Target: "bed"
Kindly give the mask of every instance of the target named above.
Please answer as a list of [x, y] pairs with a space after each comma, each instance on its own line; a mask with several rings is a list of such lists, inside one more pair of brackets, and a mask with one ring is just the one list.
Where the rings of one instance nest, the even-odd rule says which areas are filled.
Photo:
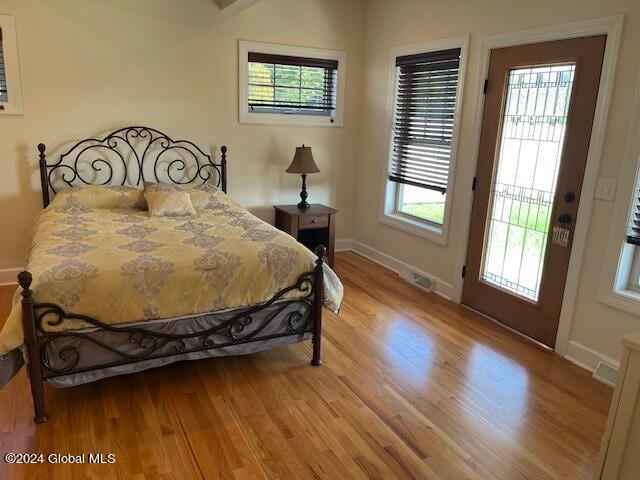
[[[154, 128], [134, 126], [120, 129], [101, 138], [89, 138], [76, 143], [54, 163], [47, 162], [45, 145], [38, 144], [44, 209], [37, 218], [26, 270], [21, 273], [12, 311], [0, 334], [0, 381], [6, 383], [26, 359], [37, 424], [47, 420], [43, 385], [45, 381], [56, 387], [69, 387], [116, 375], [142, 371], [178, 361], [230, 355], [244, 355], [306, 340], [313, 340], [312, 365], [321, 365], [322, 305], [338, 311], [342, 297], [342, 285], [333, 271], [323, 262], [324, 248], [320, 245], [315, 255], [291, 237], [252, 215], [227, 195], [226, 147], [221, 147], [219, 164], [191, 141], [175, 140]], [[141, 185], [147, 181], [178, 184], [189, 192], [197, 215], [186, 217], [151, 217], [145, 209]]]

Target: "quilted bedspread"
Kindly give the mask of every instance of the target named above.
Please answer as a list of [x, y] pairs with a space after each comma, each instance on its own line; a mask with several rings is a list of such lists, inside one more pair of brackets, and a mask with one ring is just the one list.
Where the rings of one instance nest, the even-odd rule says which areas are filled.
[[[202, 186], [194, 188], [192, 196], [197, 215], [188, 217], [151, 217], [141, 206], [141, 190], [131, 187], [74, 187], [61, 192], [37, 218], [27, 269], [33, 276], [32, 290], [35, 301], [56, 303], [70, 312], [85, 314], [110, 324], [178, 317], [260, 303], [269, 299], [280, 290], [295, 283], [300, 274], [314, 269], [315, 255], [291, 237], [255, 217], [221, 191]], [[0, 334], [0, 356], [23, 344], [19, 290], [15, 295], [12, 311]], [[336, 312], [339, 307], [344, 289], [334, 272], [325, 264], [325, 305]], [[77, 329], [87, 325], [66, 321], [60, 328]]]

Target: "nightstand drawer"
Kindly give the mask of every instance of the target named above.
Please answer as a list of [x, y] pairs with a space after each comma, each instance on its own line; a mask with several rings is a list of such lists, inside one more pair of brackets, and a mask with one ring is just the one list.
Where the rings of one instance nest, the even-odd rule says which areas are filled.
[[326, 228], [329, 224], [329, 214], [323, 215], [303, 215], [299, 216], [299, 224], [298, 228], [301, 230], [307, 229]]

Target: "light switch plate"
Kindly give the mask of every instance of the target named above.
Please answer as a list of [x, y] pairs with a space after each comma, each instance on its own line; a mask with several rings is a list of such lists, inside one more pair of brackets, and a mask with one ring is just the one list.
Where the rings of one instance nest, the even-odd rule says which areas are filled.
[[595, 198], [597, 199], [614, 202], [615, 197], [617, 186], [617, 180], [609, 178], [598, 178], [595, 191]]

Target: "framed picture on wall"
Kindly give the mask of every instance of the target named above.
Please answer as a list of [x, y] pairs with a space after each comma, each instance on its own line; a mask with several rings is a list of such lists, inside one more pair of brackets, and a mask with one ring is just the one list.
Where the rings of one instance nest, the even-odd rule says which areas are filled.
[[6, 15], [0, 15], [0, 114], [22, 114], [22, 96], [18, 56], [16, 30], [14, 17]]

